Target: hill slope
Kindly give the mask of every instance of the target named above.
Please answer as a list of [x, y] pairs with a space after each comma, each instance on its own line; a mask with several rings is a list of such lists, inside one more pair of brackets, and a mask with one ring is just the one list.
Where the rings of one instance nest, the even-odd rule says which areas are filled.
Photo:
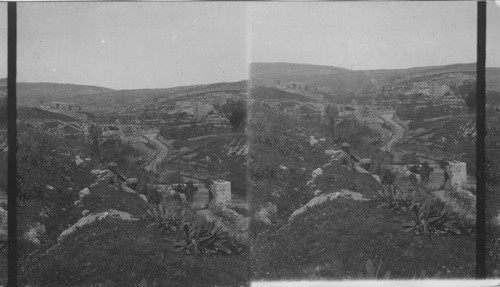
[[[332, 95], [347, 94], [352, 93], [357, 95], [373, 88], [379, 88], [385, 85], [403, 81], [412, 80], [425, 77], [441, 77], [444, 75], [452, 76], [463, 75], [475, 75], [476, 64], [456, 64], [440, 66], [417, 67], [406, 69], [360, 70], [351, 70], [337, 67], [303, 64], [277, 63], [252, 63], [250, 66], [250, 76], [254, 85], [261, 85], [274, 86], [278, 82], [294, 82], [317, 86], [319, 91]], [[488, 89], [493, 90], [499, 90], [500, 68], [487, 68], [487, 75]]]

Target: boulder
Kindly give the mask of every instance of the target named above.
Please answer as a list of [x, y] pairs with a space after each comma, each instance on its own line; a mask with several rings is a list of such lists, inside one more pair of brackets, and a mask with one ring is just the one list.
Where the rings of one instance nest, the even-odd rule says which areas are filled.
[[75, 162], [77, 166], [79, 166], [85, 162], [85, 161], [80, 158], [81, 157], [77, 155], [75, 158]]
[[88, 215], [82, 218], [76, 223], [69, 228], [63, 231], [59, 236], [58, 241], [61, 242], [65, 237], [74, 232], [78, 229], [84, 226], [92, 223], [96, 221], [96, 220], [100, 221], [107, 217], [115, 218], [127, 221], [134, 221], [139, 220], [132, 217], [129, 213], [115, 210], [111, 208], [109, 211]]
[[87, 188], [82, 189], [79, 193], [79, 195], [80, 199], [81, 199], [90, 194], [90, 190]]
[[310, 145], [313, 146], [319, 142], [319, 141], [315, 139], [315, 137], [311, 135], [309, 139]]
[[314, 179], [318, 176], [323, 174], [323, 170], [320, 168], [318, 168], [312, 171], [312, 178]]
[[361, 193], [349, 191], [349, 190], [342, 189], [340, 192], [334, 192], [326, 194], [323, 194], [310, 200], [307, 204], [296, 210], [292, 214], [289, 219], [291, 221], [297, 216], [305, 212], [309, 208], [324, 203], [328, 201], [334, 200], [340, 197], [349, 198], [358, 201], [369, 201], [370, 199], [364, 197]]

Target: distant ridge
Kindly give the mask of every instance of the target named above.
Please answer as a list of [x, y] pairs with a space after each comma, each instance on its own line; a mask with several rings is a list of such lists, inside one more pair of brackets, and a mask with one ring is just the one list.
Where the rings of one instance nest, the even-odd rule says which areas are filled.
[[[317, 87], [318, 91], [333, 95], [338, 95], [354, 93], [355, 94], [360, 93], [373, 87], [380, 87], [385, 84], [399, 80], [403, 80], [407, 77], [422, 77], [450, 73], [475, 74], [476, 68], [476, 63], [459, 63], [446, 65], [415, 67], [404, 69], [351, 70], [349, 69], [330, 66], [279, 62], [275, 63], [271, 63], [255, 62], [250, 64], [250, 76], [252, 85], [274, 86], [279, 82], [296, 82], [309, 85], [313, 85]], [[487, 89], [500, 91], [500, 68], [487, 68]]]

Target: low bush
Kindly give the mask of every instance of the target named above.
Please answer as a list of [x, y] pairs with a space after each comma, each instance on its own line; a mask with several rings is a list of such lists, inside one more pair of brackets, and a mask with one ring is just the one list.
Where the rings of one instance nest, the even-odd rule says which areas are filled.
[[230, 248], [230, 238], [227, 233], [221, 231], [221, 226], [217, 227], [215, 224], [207, 221], [202, 217], [197, 217], [192, 220], [183, 224], [181, 228], [183, 236], [181, 240], [174, 241], [173, 244], [176, 251], [183, 251], [187, 254], [200, 255], [205, 254], [224, 253], [229, 254], [232, 252]]
[[418, 235], [423, 234], [427, 235], [432, 234], [447, 234], [451, 233], [458, 234], [462, 234], [459, 218], [456, 213], [454, 213], [449, 205], [445, 205], [441, 200], [433, 197], [427, 197], [424, 201], [414, 204], [411, 208], [413, 219], [403, 223], [403, 230], [407, 232], [413, 232]]
[[159, 204], [153, 204], [147, 211], [149, 217], [155, 221], [147, 227], [154, 226], [160, 229], [171, 231], [177, 231], [182, 221], [184, 212], [182, 207], [175, 199], [170, 201], [162, 202]]

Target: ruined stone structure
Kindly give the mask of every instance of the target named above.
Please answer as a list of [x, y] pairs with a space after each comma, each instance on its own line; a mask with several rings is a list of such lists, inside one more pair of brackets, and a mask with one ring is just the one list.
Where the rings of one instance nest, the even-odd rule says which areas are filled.
[[445, 184], [449, 183], [451, 186], [457, 188], [457, 191], [461, 189], [463, 185], [467, 180], [466, 163], [458, 161], [451, 161], [445, 169]]
[[227, 205], [231, 200], [231, 183], [228, 181], [220, 180], [216, 180], [218, 181], [213, 181], [212, 188], [213, 196], [214, 196], [213, 200], [216, 205], [222, 204], [223, 205]]

